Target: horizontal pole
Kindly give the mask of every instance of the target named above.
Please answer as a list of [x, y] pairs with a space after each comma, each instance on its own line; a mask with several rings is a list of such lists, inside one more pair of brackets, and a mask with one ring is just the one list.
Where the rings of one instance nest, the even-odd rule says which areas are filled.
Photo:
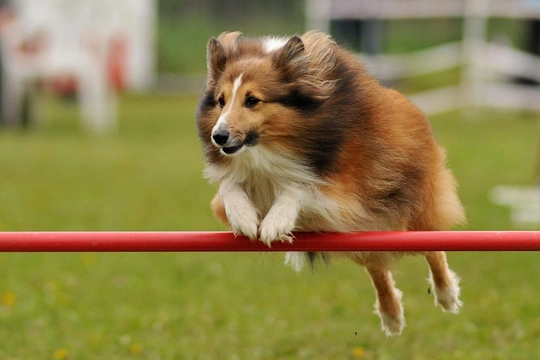
[[271, 248], [259, 241], [251, 241], [243, 236], [234, 236], [231, 232], [189, 231], [163, 232], [0, 232], [0, 252], [226, 252], [295, 251], [440, 251], [540, 251], [540, 231], [444, 231], [424, 232], [420, 231], [398, 232], [318, 233], [299, 232], [294, 234], [296, 239], [293, 243], [272, 242]]

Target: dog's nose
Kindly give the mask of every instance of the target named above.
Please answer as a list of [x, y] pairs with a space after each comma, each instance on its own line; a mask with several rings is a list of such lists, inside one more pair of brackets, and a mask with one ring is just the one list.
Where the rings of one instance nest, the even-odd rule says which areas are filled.
[[212, 137], [215, 143], [219, 145], [225, 145], [229, 138], [229, 132], [226, 130], [222, 129], [222, 130], [215, 131], [212, 135]]

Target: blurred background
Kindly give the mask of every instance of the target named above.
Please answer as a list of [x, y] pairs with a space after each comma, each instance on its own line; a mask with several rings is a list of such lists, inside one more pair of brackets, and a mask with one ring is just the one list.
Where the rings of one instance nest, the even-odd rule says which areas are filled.
[[[436, 138], [448, 151], [448, 162], [456, 177], [469, 222], [461, 229], [480, 230], [540, 229], [540, 156], [538, 119], [540, 107], [540, 1], [530, 0], [313, 0], [297, 1], [197, 0], [1, 0], [0, 23], [0, 231], [223, 230], [213, 218], [208, 205], [216, 190], [202, 176], [203, 162], [195, 127], [195, 107], [206, 74], [206, 41], [224, 31], [239, 30], [248, 35], [288, 35], [316, 28], [331, 33], [339, 43], [354, 51], [384, 84], [403, 92], [429, 115]], [[372, 314], [374, 295], [368, 276], [352, 263], [336, 260], [314, 272], [295, 273], [282, 266], [281, 254], [196, 254], [174, 253], [140, 254], [1, 254], [0, 264], [0, 340], [0, 359], [93, 359], [97, 358], [190, 359], [529, 359], [540, 355], [539, 267], [536, 253], [470, 253], [449, 253], [450, 266], [463, 278], [463, 312], [455, 317], [434, 308], [426, 284], [427, 268], [420, 258], [408, 258], [396, 266], [395, 281], [403, 291], [408, 325], [401, 337], [389, 339], [379, 329], [379, 319]]]

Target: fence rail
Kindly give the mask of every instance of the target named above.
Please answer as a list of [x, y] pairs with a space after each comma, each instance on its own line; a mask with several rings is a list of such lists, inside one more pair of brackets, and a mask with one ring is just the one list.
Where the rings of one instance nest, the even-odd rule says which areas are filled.
[[221, 252], [298, 251], [430, 251], [540, 251], [540, 231], [447, 231], [425, 232], [418, 231], [402, 232], [317, 233], [300, 232], [295, 234], [296, 240], [292, 243], [275, 242], [269, 247], [258, 241], [250, 241], [242, 236], [235, 237], [231, 232], [190, 231], [162, 232], [120, 232], [0, 232], [0, 252]]

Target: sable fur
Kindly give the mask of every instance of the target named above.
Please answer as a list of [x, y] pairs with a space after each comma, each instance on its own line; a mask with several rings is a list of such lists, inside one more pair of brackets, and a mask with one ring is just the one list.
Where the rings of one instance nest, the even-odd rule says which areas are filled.
[[[293, 241], [291, 231], [444, 230], [464, 221], [464, 212], [457, 195], [455, 179], [446, 166], [445, 151], [436, 143], [425, 115], [401, 94], [380, 85], [365, 69], [355, 56], [340, 47], [327, 35], [315, 31], [288, 38], [248, 38], [235, 31], [211, 39], [207, 46], [208, 77], [197, 110], [197, 125], [206, 163], [205, 176], [221, 186], [212, 204], [215, 216], [234, 231], [269, 244], [273, 241]], [[388, 266], [403, 254], [395, 252], [354, 252], [342, 254], [367, 268], [377, 292], [377, 313], [381, 316], [383, 330], [390, 335], [400, 333], [404, 325], [401, 294], [395, 287]], [[458, 279], [448, 268], [444, 252], [425, 253], [431, 272], [430, 282], [437, 302], [446, 310], [457, 312], [460, 305]], [[287, 261], [298, 269], [303, 262], [295, 252], [287, 255]]]

